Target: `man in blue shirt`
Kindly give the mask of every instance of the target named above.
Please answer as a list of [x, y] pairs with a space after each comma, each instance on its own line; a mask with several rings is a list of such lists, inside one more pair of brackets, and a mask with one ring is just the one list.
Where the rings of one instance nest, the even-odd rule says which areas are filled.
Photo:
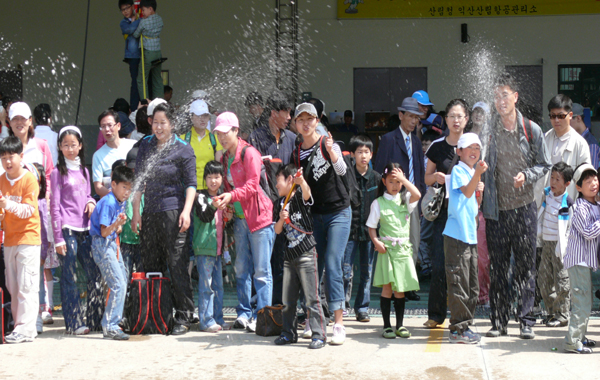
[[584, 115], [584, 108], [581, 104], [573, 103], [572, 107], [572, 111], [573, 115], [570, 122], [571, 127], [576, 131], [586, 140], [588, 144], [590, 149], [590, 153], [591, 163], [593, 167], [597, 169], [600, 165], [600, 148], [597, 140], [592, 134], [590, 130], [585, 123], [583, 119]]
[[125, 40], [125, 49], [124, 62], [128, 63], [131, 78], [130, 101], [131, 112], [137, 109], [140, 99], [137, 84], [138, 71], [141, 58], [140, 45], [139, 38], [132, 37], [140, 22], [140, 21], [134, 9], [133, 0], [119, 0], [119, 8], [124, 17], [120, 24], [121, 30]]

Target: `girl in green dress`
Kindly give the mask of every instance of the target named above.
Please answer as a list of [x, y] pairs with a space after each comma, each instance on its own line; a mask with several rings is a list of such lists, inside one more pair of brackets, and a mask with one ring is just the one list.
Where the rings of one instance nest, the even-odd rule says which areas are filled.
[[[403, 326], [403, 318], [405, 306], [404, 292], [419, 290], [418, 278], [412, 258], [412, 248], [409, 240], [410, 220], [410, 214], [417, 205], [421, 195], [419, 190], [406, 178], [398, 163], [388, 163], [384, 170], [378, 192], [378, 198], [372, 203], [369, 217], [366, 224], [369, 229], [369, 234], [378, 253], [373, 285], [383, 288], [380, 301], [382, 316], [384, 321], [383, 338], [393, 339], [397, 336], [407, 338], [411, 336], [410, 332]], [[394, 297], [394, 306], [396, 314], [396, 330], [392, 329], [390, 321], [391, 303]], [[378, 238], [377, 233], [378, 223], [380, 225]]]

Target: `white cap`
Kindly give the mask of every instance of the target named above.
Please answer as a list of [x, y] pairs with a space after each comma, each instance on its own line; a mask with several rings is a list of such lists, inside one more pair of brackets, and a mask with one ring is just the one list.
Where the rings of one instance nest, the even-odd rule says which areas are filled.
[[194, 100], [190, 106], [190, 112], [198, 116], [200, 116], [206, 114], [210, 114], [209, 109], [207, 104], [204, 100], [198, 99], [199, 100]]
[[469, 147], [474, 144], [478, 144], [481, 148], [482, 144], [477, 134], [473, 133], [464, 133], [460, 138], [457, 145], [457, 148], [465, 148]]
[[26, 103], [22, 102], [16, 102], [11, 105], [11, 106], [9, 110], [9, 120], [13, 120], [12, 119], [17, 116], [21, 116], [25, 118], [25, 119], [29, 119], [32, 115], [30, 108]]
[[295, 110], [294, 119], [295, 119], [303, 113], [307, 113], [312, 116], [316, 118], [318, 118], [317, 112], [316, 109], [313, 104], [309, 103], [302, 103], [297, 106]]
[[573, 176], [573, 180], [575, 183], [579, 182], [579, 181], [581, 177], [584, 172], [589, 170], [594, 171], [596, 174], [597, 172], [593, 165], [592, 165], [588, 163], [584, 163], [580, 165], [576, 168], [576, 169]]
[[151, 117], [153, 115], [154, 109], [154, 108], [160, 104], [165, 103], [167, 103], [167, 101], [161, 98], [156, 98], [149, 103], [147, 110], [147, 115]]
[[472, 109], [473, 111], [477, 108], [481, 108], [486, 114], [489, 114], [490, 113], [490, 109], [487, 103], [483, 102], [484, 101], [480, 101], [474, 104]]

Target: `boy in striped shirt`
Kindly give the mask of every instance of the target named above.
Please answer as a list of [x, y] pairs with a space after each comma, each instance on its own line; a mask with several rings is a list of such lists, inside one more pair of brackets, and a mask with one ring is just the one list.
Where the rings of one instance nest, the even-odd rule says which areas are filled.
[[567, 249], [564, 259], [564, 266], [569, 275], [571, 288], [571, 312], [568, 330], [563, 347], [565, 351], [575, 353], [592, 353], [591, 347], [595, 346], [595, 342], [585, 337], [592, 306], [592, 284], [591, 273], [597, 269], [598, 265], [597, 253], [600, 235], [600, 210], [596, 201], [596, 197], [599, 187], [597, 172], [591, 164], [584, 163], [577, 167], [573, 176], [579, 196], [574, 205], [572, 226], [570, 231]]

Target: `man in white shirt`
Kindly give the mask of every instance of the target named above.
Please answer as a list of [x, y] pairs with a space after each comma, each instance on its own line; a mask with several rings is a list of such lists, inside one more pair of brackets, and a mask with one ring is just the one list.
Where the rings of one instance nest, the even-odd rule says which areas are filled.
[[113, 163], [120, 159], [126, 159], [127, 154], [136, 142], [135, 140], [125, 139], [119, 137], [119, 132], [121, 125], [119, 122], [119, 117], [117, 112], [109, 109], [103, 112], [98, 118], [101, 132], [106, 141], [104, 145], [93, 154], [92, 173], [94, 188], [97, 194], [102, 197], [108, 194], [110, 190], [110, 179]]
[[33, 114], [36, 125], [35, 130], [35, 137], [41, 138], [47, 142], [51, 152], [53, 164], [56, 167], [58, 156], [58, 149], [57, 145], [58, 135], [51, 127], [52, 118], [51, 109], [49, 105], [45, 103], [41, 103], [35, 107]]

